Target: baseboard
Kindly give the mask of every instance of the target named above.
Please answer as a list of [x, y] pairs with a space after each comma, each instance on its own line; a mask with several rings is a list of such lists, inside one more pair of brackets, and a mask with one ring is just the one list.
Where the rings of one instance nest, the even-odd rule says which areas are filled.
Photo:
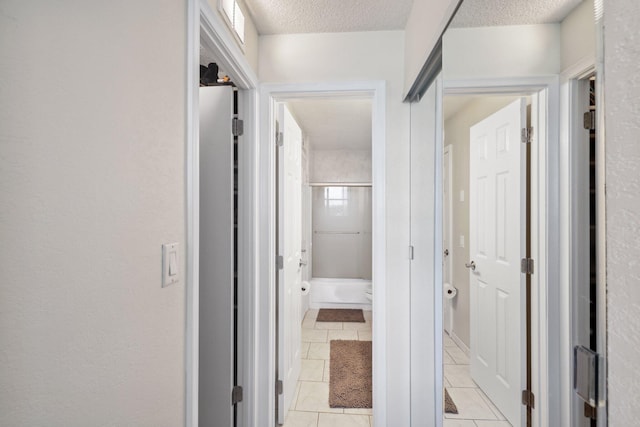
[[455, 333], [455, 332], [450, 333], [450, 337], [467, 356], [470, 356], [470, 349]]

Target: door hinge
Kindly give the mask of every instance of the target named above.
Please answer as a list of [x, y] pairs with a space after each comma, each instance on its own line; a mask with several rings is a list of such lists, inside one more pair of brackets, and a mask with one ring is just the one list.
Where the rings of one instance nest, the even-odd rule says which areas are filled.
[[409, 248], [409, 260], [413, 260], [414, 258], [414, 247], [410, 245]]
[[277, 380], [276, 383], [276, 394], [279, 395], [283, 394], [283, 381], [281, 380]]
[[283, 145], [284, 137], [283, 132], [278, 132], [276, 135], [276, 142], [277, 146], [282, 147]]
[[595, 130], [596, 124], [596, 116], [595, 111], [589, 111], [584, 113], [583, 119], [583, 123], [584, 129], [589, 130]]
[[535, 398], [534, 393], [528, 390], [523, 390], [522, 393], [522, 404], [533, 409], [535, 408]]
[[586, 402], [584, 402], [584, 416], [591, 419], [596, 420], [597, 418], [597, 408], [592, 406]]
[[525, 258], [521, 259], [521, 273], [526, 274], [533, 274], [534, 272], [534, 260], [530, 258]]
[[240, 386], [234, 386], [232, 390], [232, 405], [243, 401], [243, 388]]
[[232, 132], [233, 136], [241, 136], [243, 135], [244, 127], [243, 120], [237, 119], [239, 118], [234, 118], [232, 122]]
[[284, 265], [283, 257], [282, 255], [278, 255], [276, 258], [276, 266], [278, 270], [279, 270], [283, 269]]
[[529, 127], [527, 128], [522, 128], [521, 133], [521, 142], [523, 143], [530, 144], [532, 140], [533, 134], [533, 127]]

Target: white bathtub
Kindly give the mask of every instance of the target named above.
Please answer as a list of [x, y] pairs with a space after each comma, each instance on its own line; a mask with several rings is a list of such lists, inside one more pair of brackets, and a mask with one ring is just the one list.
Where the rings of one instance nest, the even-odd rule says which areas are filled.
[[371, 289], [372, 282], [370, 280], [356, 279], [330, 278], [311, 278], [310, 300], [309, 303], [311, 309], [328, 308], [359, 308], [367, 310], [371, 310], [371, 302], [366, 296], [366, 291]]

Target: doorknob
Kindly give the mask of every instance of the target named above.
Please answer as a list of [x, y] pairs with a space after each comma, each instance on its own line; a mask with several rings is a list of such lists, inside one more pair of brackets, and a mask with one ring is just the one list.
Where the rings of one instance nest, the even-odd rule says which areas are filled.
[[476, 267], [476, 265], [474, 261], [469, 262], [471, 263], [465, 263], [465, 267], [468, 268], [469, 268], [473, 271], [475, 271]]
[[307, 262], [306, 262], [301, 259], [300, 259], [299, 263], [299, 267], [306, 266], [307, 264]]
[[449, 250], [447, 249], [444, 250], [444, 255], [445, 257], [449, 255]]

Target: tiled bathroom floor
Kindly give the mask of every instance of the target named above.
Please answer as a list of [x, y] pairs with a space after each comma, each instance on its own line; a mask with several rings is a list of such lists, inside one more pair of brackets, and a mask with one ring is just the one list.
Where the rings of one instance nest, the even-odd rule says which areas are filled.
[[444, 427], [511, 427], [511, 425], [472, 379], [470, 375], [470, 363], [468, 355], [444, 332], [444, 383], [458, 410], [459, 414], [445, 414]]
[[372, 322], [371, 311], [364, 311], [365, 323], [335, 322], [315, 322], [318, 310], [309, 310], [306, 314], [302, 326], [302, 362], [301, 371], [294, 400], [286, 418], [284, 427], [373, 427], [372, 409], [352, 409], [330, 408], [328, 404], [329, 386], [329, 341], [339, 339], [370, 341], [372, 337]]

